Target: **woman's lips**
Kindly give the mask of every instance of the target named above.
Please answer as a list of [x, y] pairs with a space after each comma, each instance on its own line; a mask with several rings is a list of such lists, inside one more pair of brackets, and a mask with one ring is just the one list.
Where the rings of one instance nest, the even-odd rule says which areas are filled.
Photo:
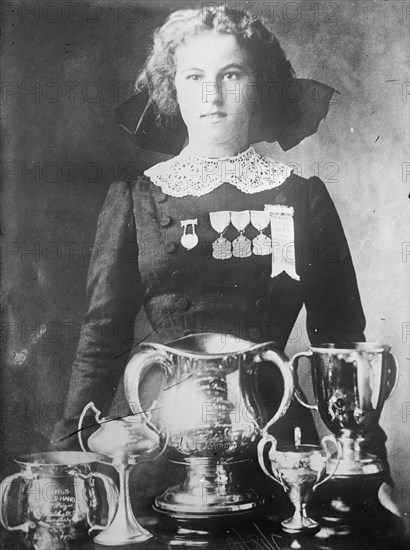
[[210, 121], [216, 121], [226, 117], [226, 113], [220, 112], [215, 112], [211, 113], [202, 114], [200, 119], [204, 119]]

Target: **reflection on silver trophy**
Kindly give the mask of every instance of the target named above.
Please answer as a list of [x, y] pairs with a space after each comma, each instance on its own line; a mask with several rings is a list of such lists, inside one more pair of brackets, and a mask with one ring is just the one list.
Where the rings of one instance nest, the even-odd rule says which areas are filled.
[[[295, 508], [294, 515], [281, 523], [283, 529], [288, 532], [297, 533], [318, 531], [320, 527], [318, 523], [307, 515], [306, 509], [310, 496], [317, 487], [332, 477], [337, 467], [340, 456], [339, 447], [334, 437], [328, 435], [322, 439], [322, 446], [301, 444], [289, 445], [278, 448], [276, 439], [265, 432], [258, 446], [258, 456], [260, 465], [267, 476], [282, 485]], [[327, 445], [331, 441], [336, 449], [338, 458], [331, 471], [326, 476], [326, 470], [332, 454]], [[269, 452], [270, 472], [265, 464], [264, 451], [267, 444], [272, 444]]]
[[385, 401], [392, 394], [397, 380], [398, 370], [397, 358], [391, 352], [389, 346], [373, 343], [356, 342], [350, 343], [324, 344], [320, 346], [310, 347], [309, 351], [296, 354], [291, 360], [296, 374], [300, 357], [306, 357], [310, 360], [314, 391], [317, 404], [311, 406], [303, 400], [297, 388], [295, 393], [299, 402], [306, 407], [318, 410], [326, 426], [335, 434], [342, 445], [342, 456], [336, 474], [337, 476], [373, 474], [383, 471], [382, 463], [374, 456], [363, 452], [361, 445], [365, 437], [378, 422]]
[[90, 449], [103, 455], [99, 461], [113, 466], [117, 470], [119, 477], [119, 495], [118, 508], [114, 518], [110, 525], [93, 540], [99, 544], [113, 546], [142, 542], [152, 537], [151, 533], [139, 524], [132, 511], [129, 492], [129, 476], [133, 466], [159, 457], [166, 448], [167, 441], [150, 422], [143, 419], [139, 416], [130, 415], [119, 419], [111, 419], [101, 418], [101, 413], [91, 401], [84, 409], [79, 420], [79, 440], [81, 448], [86, 451], [82, 433], [84, 428], [83, 421], [89, 409], [95, 413], [95, 419], [100, 426], [98, 430], [89, 437], [87, 442]]
[[[128, 401], [132, 409], [138, 412], [142, 410], [141, 401], [145, 400], [144, 389], [149, 379], [155, 377], [155, 383], [150, 386], [156, 389], [153, 402], [146, 405], [152, 410], [152, 421], [157, 424], [162, 433], [169, 433], [169, 444], [177, 453], [174, 462], [182, 464], [187, 468], [187, 476], [182, 483], [169, 489], [155, 501], [156, 508], [177, 518], [185, 518], [195, 514], [203, 518], [218, 514], [241, 512], [254, 508], [262, 500], [237, 471], [245, 461], [249, 460], [249, 452], [255, 447], [261, 430], [266, 424], [271, 425], [285, 413], [291, 401], [293, 392], [293, 374], [285, 356], [273, 350], [271, 343], [256, 345], [229, 335], [201, 333], [181, 338], [166, 345], [154, 344], [142, 344], [139, 352], [130, 360], [125, 373], [125, 388]], [[278, 370], [283, 380], [283, 394], [278, 408], [270, 422], [258, 390], [258, 371], [262, 363]]]
[[[0, 523], [9, 531], [23, 531], [31, 536], [36, 550], [68, 550], [67, 542], [87, 537], [88, 533], [94, 530], [104, 530], [109, 526], [116, 512], [118, 497], [118, 492], [113, 481], [106, 475], [91, 471], [91, 466], [102, 458], [96, 454], [77, 452], [34, 453], [15, 460], [22, 470], [4, 479], [0, 486], [1, 507], [0, 512]], [[100, 525], [102, 510], [108, 506], [108, 517], [104, 525]], [[95, 481], [99, 479], [102, 483], [105, 495], [101, 493], [101, 486]], [[11, 525], [10, 518], [16, 519], [17, 525]]]

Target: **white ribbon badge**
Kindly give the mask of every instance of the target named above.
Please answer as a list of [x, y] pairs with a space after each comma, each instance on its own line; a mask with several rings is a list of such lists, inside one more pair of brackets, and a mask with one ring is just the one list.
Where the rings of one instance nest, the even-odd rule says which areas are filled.
[[265, 205], [265, 210], [269, 215], [271, 228], [272, 250], [272, 267], [271, 278], [275, 277], [284, 271], [295, 280], [300, 281], [300, 278], [296, 272], [295, 265], [295, 254], [294, 231], [293, 215], [294, 211], [293, 207], [289, 207], [281, 205]]

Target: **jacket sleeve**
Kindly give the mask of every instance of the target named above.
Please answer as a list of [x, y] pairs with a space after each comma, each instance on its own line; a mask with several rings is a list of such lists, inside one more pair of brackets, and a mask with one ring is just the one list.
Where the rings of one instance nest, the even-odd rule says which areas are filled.
[[127, 363], [129, 350], [133, 347], [134, 326], [135, 318], [142, 304], [143, 292], [138, 266], [138, 252], [131, 191], [127, 183], [118, 182], [111, 185], [98, 220], [96, 236], [90, 262], [86, 289], [88, 308], [83, 322], [76, 356], [73, 366], [66, 404], [64, 418], [55, 428], [53, 436], [54, 442], [75, 431], [78, 419], [85, 405], [91, 401], [105, 414], [108, 410], [118, 383]]
[[305, 257], [304, 290], [307, 315], [307, 329], [310, 342], [314, 344], [329, 342], [364, 341], [365, 319], [358, 290], [357, 281], [349, 249], [339, 216], [332, 200], [323, 182], [318, 177], [311, 177], [309, 181], [309, 197], [308, 208], [306, 213], [308, 230], [306, 234], [305, 248], [302, 252]]

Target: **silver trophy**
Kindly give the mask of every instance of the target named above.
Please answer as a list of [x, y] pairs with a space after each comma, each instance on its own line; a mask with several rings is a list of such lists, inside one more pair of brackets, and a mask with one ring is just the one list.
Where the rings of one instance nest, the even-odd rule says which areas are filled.
[[[303, 444], [288, 445], [278, 448], [276, 439], [269, 434], [265, 433], [258, 445], [258, 457], [260, 465], [265, 474], [281, 485], [284, 489], [295, 508], [294, 514], [291, 518], [284, 520], [281, 524], [284, 531], [292, 533], [317, 532], [321, 526], [307, 514], [307, 507], [310, 497], [317, 487], [331, 478], [335, 473], [340, 457], [339, 445], [333, 436], [325, 436], [321, 442], [322, 446]], [[331, 441], [336, 450], [337, 460], [330, 472], [326, 474], [328, 464], [332, 458], [332, 453], [328, 445]], [[270, 471], [266, 466], [264, 454], [265, 446], [271, 445], [269, 452]]]
[[397, 360], [389, 346], [375, 343], [353, 342], [349, 343], [326, 344], [310, 347], [309, 351], [296, 354], [291, 361], [295, 371], [296, 379], [299, 360], [304, 357], [310, 361], [316, 404], [310, 405], [301, 397], [298, 381], [295, 393], [297, 399], [305, 407], [318, 410], [328, 429], [334, 433], [342, 446], [342, 455], [336, 472], [337, 476], [371, 475], [383, 471], [383, 466], [378, 458], [363, 451], [362, 446], [365, 436], [378, 422], [384, 403], [391, 395], [397, 382], [398, 370]]
[[[52, 452], [31, 454], [14, 460], [20, 466], [21, 471], [5, 478], [0, 485], [0, 522], [8, 531], [23, 531], [30, 535], [36, 550], [68, 550], [67, 542], [85, 538], [94, 530], [105, 530], [111, 523], [117, 510], [118, 492], [114, 483], [107, 475], [92, 471], [92, 467], [103, 457], [92, 453], [74, 452]], [[108, 506], [108, 516], [104, 525], [100, 524], [103, 509]], [[100, 480], [104, 489], [103, 494], [95, 481]], [[13, 526], [9, 520], [14, 518], [18, 523]]]
[[[141, 400], [150, 411], [150, 421], [157, 425], [160, 433], [169, 434], [169, 445], [176, 453], [173, 462], [183, 464], [187, 469], [187, 475], [183, 483], [168, 489], [155, 502], [156, 509], [182, 522], [194, 516], [201, 519], [214, 518], [219, 514], [229, 514], [248, 511], [261, 503], [261, 498], [243, 477], [241, 470], [255, 449], [261, 429], [267, 424], [271, 425], [285, 413], [291, 401], [293, 393], [293, 374], [285, 356], [273, 349], [272, 343], [256, 344], [227, 335], [208, 333], [190, 335], [164, 345], [158, 344], [143, 344], [127, 366], [124, 379], [126, 395], [131, 408], [136, 414], [143, 409]], [[280, 403], [273, 417], [269, 422], [268, 414], [258, 390], [258, 371], [261, 364], [277, 370], [283, 392]], [[150, 385], [155, 389], [154, 401], [143, 399], [144, 389], [151, 377], [156, 381]]]
[[100, 454], [99, 462], [111, 465], [117, 470], [119, 477], [119, 491], [118, 508], [112, 521], [108, 527], [93, 540], [100, 545], [118, 546], [128, 544], [144, 542], [152, 537], [151, 533], [141, 526], [135, 517], [131, 506], [129, 490], [129, 478], [132, 468], [136, 465], [158, 458], [165, 450], [167, 443], [166, 435], [164, 439], [154, 426], [137, 415], [131, 415], [116, 419], [101, 418], [101, 413], [91, 401], [84, 409], [79, 419], [79, 426], [78, 435], [81, 448], [86, 452], [86, 446], [83, 440], [84, 419], [89, 409], [94, 412], [96, 421], [101, 427], [87, 439], [88, 448]]

